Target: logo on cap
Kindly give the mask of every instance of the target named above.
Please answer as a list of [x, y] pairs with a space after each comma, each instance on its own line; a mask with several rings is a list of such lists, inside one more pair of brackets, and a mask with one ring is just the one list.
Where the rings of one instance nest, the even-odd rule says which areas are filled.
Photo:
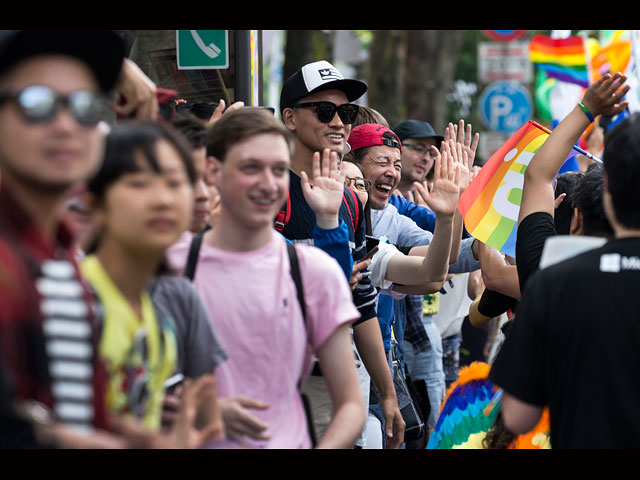
[[337, 70], [329, 68], [325, 68], [318, 70], [318, 72], [322, 81], [325, 81], [338, 80], [342, 79], [342, 75]]

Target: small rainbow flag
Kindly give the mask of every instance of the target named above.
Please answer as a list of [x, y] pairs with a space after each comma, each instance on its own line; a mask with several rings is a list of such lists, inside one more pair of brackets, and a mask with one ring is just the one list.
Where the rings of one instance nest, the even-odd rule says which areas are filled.
[[537, 126], [535, 122], [529, 121], [517, 131], [492, 155], [460, 197], [458, 208], [464, 219], [465, 228], [473, 237], [515, 259], [515, 250], [518, 216], [524, 181], [524, 173], [532, 157], [548, 137], [549, 133]]
[[580, 85], [586, 88], [589, 86], [589, 77], [587, 63], [586, 52], [583, 38], [579, 36], [573, 36], [566, 38], [553, 38], [538, 34], [531, 39], [529, 46], [530, 56], [530, 60], [537, 65], [538, 69], [545, 71], [548, 77], [555, 78], [561, 81]]

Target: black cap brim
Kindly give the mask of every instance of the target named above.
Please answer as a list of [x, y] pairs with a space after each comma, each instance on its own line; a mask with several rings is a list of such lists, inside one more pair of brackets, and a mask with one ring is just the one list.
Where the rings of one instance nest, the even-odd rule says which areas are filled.
[[3, 74], [21, 61], [30, 57], [43, 54], [62, 54], [77, 58], [87, 64], [94, 73], [101, 89], [106, 92], [110, 91], [115, 85], [121, 70], [125, 48], [123, 39], [118, 33], [112, 30], [54, 30], [35, 29], [31, 30], [7, 31], [0, 32], [0, 74]]

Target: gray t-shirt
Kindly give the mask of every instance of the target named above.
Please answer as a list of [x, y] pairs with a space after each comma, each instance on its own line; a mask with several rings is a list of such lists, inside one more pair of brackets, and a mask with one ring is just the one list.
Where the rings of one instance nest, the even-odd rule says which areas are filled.
[[203, 374], [212, 372], [217, 366], [228, 358], [227, 354], [214, 331], [208, 312], [191, 282], [185, 277], [178, 275], [161, 275], [153, 279], [150, 285], [153, 304], [159, 316], [169, 316], [174, 320], [176, 328], [177, 350], [178, 354], [177, 363], [177, 371], [190, 378], [196, 378]]

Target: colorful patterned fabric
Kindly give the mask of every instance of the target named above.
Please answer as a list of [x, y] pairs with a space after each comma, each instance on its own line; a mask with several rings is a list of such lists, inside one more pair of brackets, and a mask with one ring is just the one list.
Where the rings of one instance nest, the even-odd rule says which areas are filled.
[[[483, 362], [474, 362], [460, 370], [458, 380], [449, 388], [434, 430], [429, 439], [427, 449], [484, 449], [483, 441], [489, 431], [494, 425], [495, 420], [500, 408], [500, 396], [501, 390], [488, 379], [490, 365]], [[546, 449], [550, 448], [548, 408], [544, 408], [541, 419], [532, 431], [516, 437], [508, 449]]]
[[100, 353], [109, 375], [106, 404], [110, 411], [129, 414], [139, 419], [150, 429], [157, 430], [160, 426], [164, 388], [164, 381], [174, 373], [177, 359], [177, 350], [174, 326], [172, 322], [157, 318], [148, 293], [144, 292], [141, 297], [142, 309], [141, 317], [138, 316], [105, 271], [95, 255], [90, 255], [81, 262], [82, 272], [96, 292], [103, 310], [103, 325], [100, 346]]

